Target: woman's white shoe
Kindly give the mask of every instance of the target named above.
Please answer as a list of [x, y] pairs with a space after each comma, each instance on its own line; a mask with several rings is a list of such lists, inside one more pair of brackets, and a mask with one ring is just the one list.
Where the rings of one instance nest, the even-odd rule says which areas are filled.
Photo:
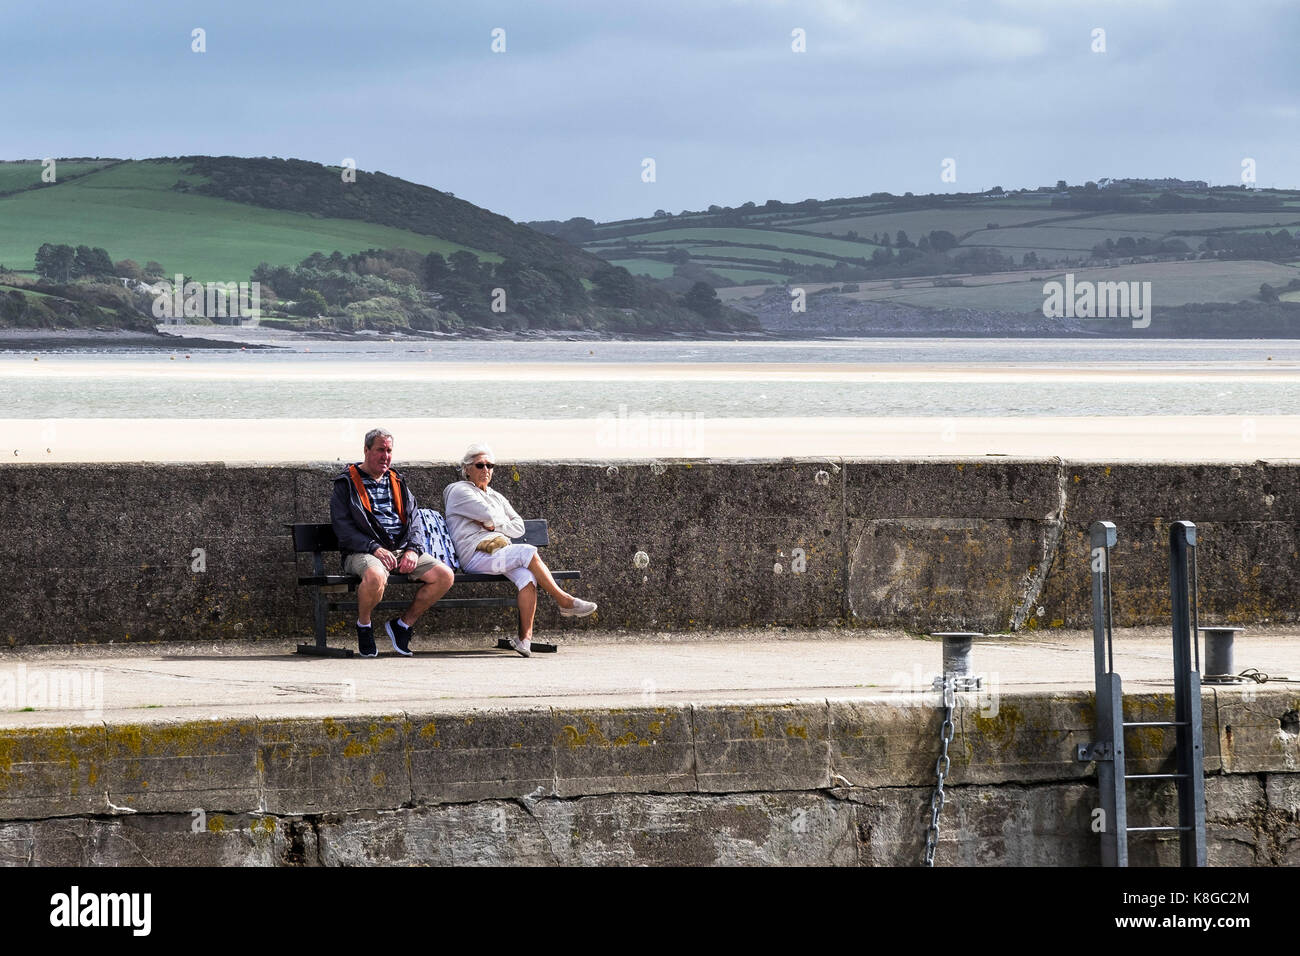
[[584, 617], [594, 613], [597, 609], [597, 603], [575, 598], [573, 607], [565, 608], [561, 607], [559, 610], [560, 615], [566, 617]]

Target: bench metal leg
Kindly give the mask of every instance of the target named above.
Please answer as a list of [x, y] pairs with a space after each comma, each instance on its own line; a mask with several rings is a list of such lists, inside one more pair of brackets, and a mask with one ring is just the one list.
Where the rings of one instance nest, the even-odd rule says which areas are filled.
[[326, 625], [327, 599], [319, 587], [312, 587], [313, 619], [315, 644], [297, 644], [297, 654], [313, 656], [349, 658], [355, 655], [349, 648], [332, 648], [326, 645]]

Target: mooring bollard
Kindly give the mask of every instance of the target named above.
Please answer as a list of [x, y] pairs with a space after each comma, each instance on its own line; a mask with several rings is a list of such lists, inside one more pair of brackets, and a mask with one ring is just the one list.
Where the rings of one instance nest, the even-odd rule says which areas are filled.
[[944, 679], [952, 679], [956, 691], [978, 689], [981, 684], [981, 679], [972, 675], [972, 646], [974, 638], [986, 636], [980, 632], [935, 632], [930, 636], [941, 638], [943, 643], [943, 675], [934, 681], [935, 689], [942, 689]]
[[1222, 684], [1242, 682], [1246, 679], [1238, 676], [1234, 664], [1234, 639], [1237, 634], [1244, 631], [1244, 627], [1222, 626], [1202, 626], [1197, 629], [1204, 635], [1205, 653], [1204, 673], [1202, 683]]

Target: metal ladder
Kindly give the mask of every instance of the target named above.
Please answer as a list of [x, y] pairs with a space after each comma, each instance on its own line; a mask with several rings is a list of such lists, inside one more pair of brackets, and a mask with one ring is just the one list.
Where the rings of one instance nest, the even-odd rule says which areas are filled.
[[[1115, 525], [1108, 521], [1096, 521], [1091, 528], [1091, 565], [1096, 703], [1096, 742], [1078, 745], [1078, 760], [1095, 761], [1102, 804], [1101, 865], [1128, 867], [1128, 834], [1178, 831], [1182, 867], [1206, 866], [1206, 839], [1199, 643], [1192, 635], [1197, 635], [1195, 525], [1188, 521], [1174, 521], [1170, 529], [1170, 576], [1175, 696], [1175, 712], [1173, 721], [1127, 722], [1123, 716], [1122, 680], [1113, 667], [1113, 624], [1110, 576], [1110, 550], [1118, 539]], [[1124, 731], [1135, 728], [1173, 728], [1176, 732], [1177, 773], [1126, 774], [1125, 766]], [[1128, 780], [1176, 780], [1179, 825], [1128, 827], [1126, 799]]]

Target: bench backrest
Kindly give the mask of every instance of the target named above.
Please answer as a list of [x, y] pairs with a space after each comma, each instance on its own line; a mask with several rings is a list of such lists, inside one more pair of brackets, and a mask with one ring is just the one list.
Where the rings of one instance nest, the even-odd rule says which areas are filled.
[[[338, 541], [331, 524], [302, 523], [289, 525], [292, 530], [295, 552], [298, 553], [339, 551]], [[525, 534], [511, 540], [515, 543], [522, 543], [542, 547], [550, 545], [547, 519], [525, 519]]]

